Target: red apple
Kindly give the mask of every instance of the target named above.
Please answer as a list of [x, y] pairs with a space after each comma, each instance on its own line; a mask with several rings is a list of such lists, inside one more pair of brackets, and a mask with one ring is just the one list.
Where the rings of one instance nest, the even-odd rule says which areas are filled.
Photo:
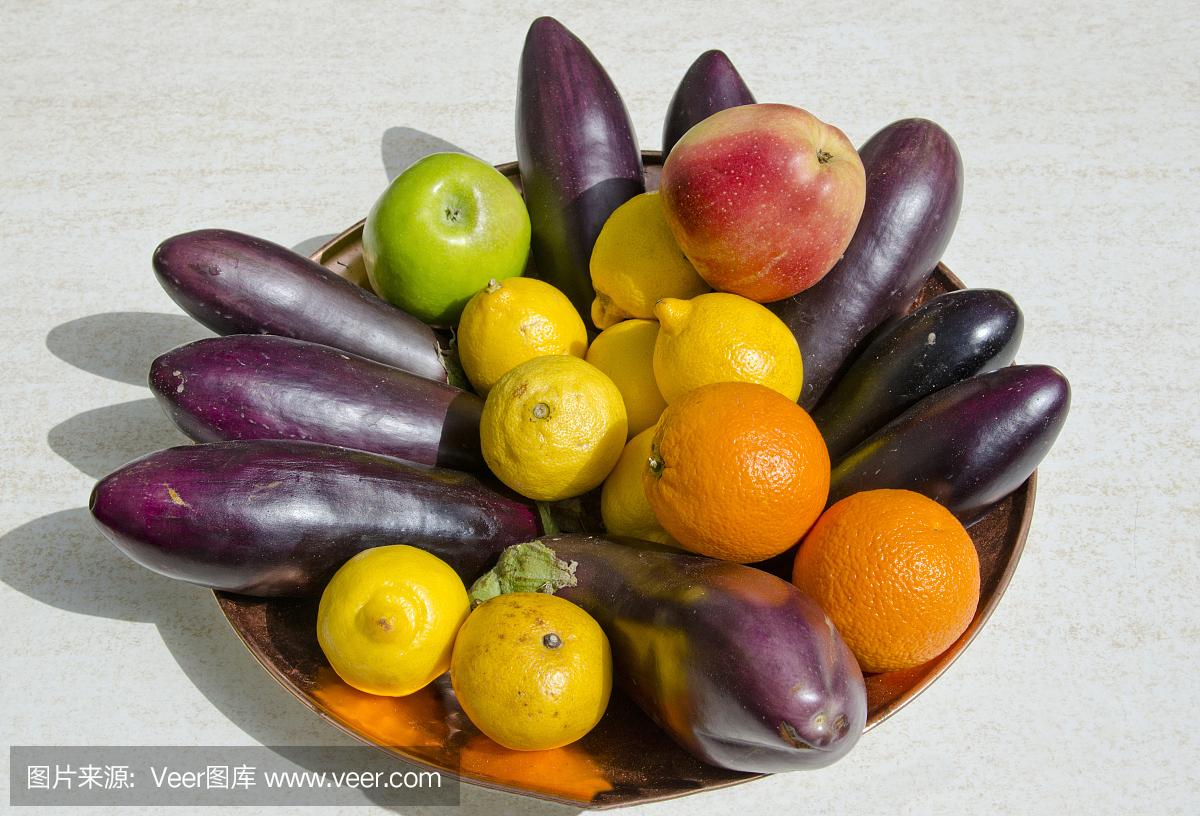
[[787, 298], [817, 283], [836, 263], [852, 237], [865, 205], [865, 169], [854, 147], [842, 131], [791, 105], [755, 104], [721, 110], [693, 127], [675, 144], [664, 165], [660, 181], [662, 207], [669, 226], [687, 257], [710, 287], [765, 303]]

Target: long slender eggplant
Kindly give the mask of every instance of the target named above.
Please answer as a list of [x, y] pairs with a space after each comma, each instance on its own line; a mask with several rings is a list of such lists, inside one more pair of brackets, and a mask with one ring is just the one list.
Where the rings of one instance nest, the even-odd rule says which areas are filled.
[[595, 296], [590, 274], [590, 256], [597, 237], [609, 215], [627, 200], [645, 191], [643, 161], [632, 120], [610, 76], [584, 43], [552, 17], [540, 17], [530, 25], [520, 60], [517, 91], [516, 146], [521, 179], [532, 226], [531, 250], [539, 276], [562, 291], [570, 299], [588, 326], [592, 326], [591, 306]]
[[927, 395], [967, 378], [1009, 365], [1015, 357], [1023, 332], [1023, 315], [1010, 295], [995, 289], [964, 289], [941, 294], [895, 323], [869, 345], [830, 390], [811, 415], [826, 442], [831, 460], [836, 462], [859, 443]]
[[805, 382], [798, 403], [808, 411], [817, 405], [861, 342], [881, 324], [905, 313], [935, 269], [953, 234], [961, 207], [963, 188], [962, 158], [952, 138], [937, 124], [924, 119], [907, 119], [890, 124], [871, 137], [859, 151], [866, 173], [866, 204], [855, 233], [841, 259], [820, 282], [792, 297], [768, 305], [789, 327], [799, 342], [803, 357]]
[[445, 559], [468, 584], [486, 570], [505, 547], [537, 536], [537, 510], [529, 503], [498, 493], [466, 473], [417, 465], [400, 459], [311, 442], [260, 440], [207, 443], [166, 449], [135, 460], [100, 480], [92, 491], [88, 508], [101, 531], [127, 556], [156, 573], [211, 588], [259, 596], [318, 595], [338, 567], [357, 552], [373, 547], [405, 542]]
[[229, 230], [205, 229], [174, 236], [159, 244], [153, 255], [153, 269], [164, 290], [184, 311], [217, 334], [273, 334], [328, 345], [441, 382], [450, 381], [436, 335], [428, 325], [307, 258], [273, 242]]
[[992, 506], [1025, 482], [1038, 466], [1056, 440], [1066, 420], [1070, 401], [1070, 385], [1060, 371], [1047, 365], [1007, 366], [960, 382], [929, 395], [862, 443], [834, 465], [828, 504], [860, 491], [882, 488], [901, 488], [919, 492], [943, 504], [967, 527], [981, 519]]
[[577, 604], [594, 617], [608, 636], [613, 654], [614, 682], [683, 748], [704, 761], [732, 770], [766, 773], [825, 767], [845, 755], [861, 736], [867, 716], [866, 689], [858, 664], [839, 634], [815, 602], [786, 581], [747, 566], [656, 548], [647, 542], [611, 537], [556, 535], [511, 548], [471, 590], [473, 602], [507, 591], [551, 591]]
[[716, 49], [705, 52], [688, 68], [670, 101], [665, 119], [662, 140], [662, 153], [664, 160], [678, 140], [692, 127], [718, 111], [728, 108], [757, 103], [756, 99], [726, 54]]
[[297, 439], [336, 445], [402, 458], [414, 462], [487, 475], [489, 471], [480, 451], [479, 425], [484, 400], [472, 393], [321, 344], [270, 335], [233, 335], [196, 341], [164, 353], [150, 365], [149, 387], [163, 409], [181, 431], [198, 443], [244, 439]]

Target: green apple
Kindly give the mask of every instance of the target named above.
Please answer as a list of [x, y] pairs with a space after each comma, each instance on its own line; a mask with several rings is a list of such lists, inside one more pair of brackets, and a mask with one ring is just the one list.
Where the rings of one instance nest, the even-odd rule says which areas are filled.
[[418, 160], [395, 178], [369, 211], [363, 230], [363, 257], [370, 283], [383, 299], [429, 324], [443, 327], [455, 324], [468, 300], [492, 279], [500, 280], [523, 274], [530, 249], [531, 223], [523, 200], [509, 180], [488, 163], [462, 153], [437, 153]]

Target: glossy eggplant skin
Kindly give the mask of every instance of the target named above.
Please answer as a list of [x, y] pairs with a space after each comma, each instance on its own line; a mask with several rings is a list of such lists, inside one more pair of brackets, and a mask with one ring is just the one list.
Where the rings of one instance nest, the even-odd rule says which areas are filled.
[[944, 504], [966, 527], [980, 520], [997, 503], [1029, 478], [1055, 442], [1066, 420], [1070, 402], [1070, 384], [1058, 369], [1045, 365], [1008, 366], [961, 381], [924, 398], [838, 461], [832, 471], [829, 504], [861, 491], [882, 488], [910, 489]]
[[518, 69], [516, 128], [517, 159], [532, 229], [531, 249], [538, 276], [565, 293], [590, 328], [591, 306], [595, 296], [590, 273], [590, 257], [598, 234], [611, 213], [627, 200], [645, 191], [643, 160], [632, 120], [611, 78], [585, 44], [553, 17], [540, 17], [530, 24]]
[[887, 328], [855, 360], [811, 414], [828, 446], [831, 461], [839, 460], [854, 447], [924, 397], [974, 375], [991, 371], [1013, 362], [1022, 337], [1024, 316], [1009, 294], [995, 289], [963, 289], [939, 295]]
[[169, 237], [154, 250], [152, 265], [159, 283], [180, 308], [218, 335], [245, 334], [268, 334], [296, 338], [337, 348], [441, 382], [449, 381], [436, 336], [429, 326], [308, 258], [272, 242], [230, 230], [204, 229]]
[[879, 326], [905, 313], [935, 269], [950, 240], [960, 212], [963, 192], [963, 166], [958, 149], [950, 135], [935, 123], [922, 119], [907, 119], [890, 124], [871, 137], [858, 151], [866, 172], [866, 203], [859, 224], [841, 259], [820, 282], [794, 296], [766, 305], [788, 325], [798, 341], [803, 356], [804, 384], [798, 403], [808, 411], [817, 405], [861, 342]]
[[864, 678], [851, 652], [819, 607], [790, 583], [748, 566], [675, 552], [614, 537], [559, 535], [539, 539], [565, 561], [574, 561], [577, 584], [555, 592], [590, 612], [607, 634], [613, 652], [614, 682], [684, 749], [706, 762], [737, 771], [770, 773], [826, 767], [846, 754], [861, 737], [868, 713]]
[[664, 161], [677, 141], [692, 127], [717, 112], [728, 108], [757, 103], [756, 99], [726, 54], [716, 49], [705, 52], [689, 67], [673, 95], [668, 106], [662, 138], [662, 153]]
[[139, 458], [100, 480], [92, 491], [88, 507], [101, 532], [131, 559], [157, 573], [210, 588], [257, 596], [318, 595], [339, 566], [356, 553], [375, 546], [406, 543], [428, 551], [448, 562], [469, 585], [506, 546], [537, 536], [536, 508], [495, 492], [468, 474], [416, 465], [399, 459], [310, 442], [257, 440], [209, 443], [170, 448]]
[[256, 439], [297, 439], [347, 447], [402, 458], [416, 463], [487, 475], [489, 471], [480, 451], [479, 424], [484, 400], [472, 393], [321, 344], [270, 335], [233, 335], [196, 341], [173, 349], [153, 360], [148, 383], [160, 406], [179, 429], [196, 442]]

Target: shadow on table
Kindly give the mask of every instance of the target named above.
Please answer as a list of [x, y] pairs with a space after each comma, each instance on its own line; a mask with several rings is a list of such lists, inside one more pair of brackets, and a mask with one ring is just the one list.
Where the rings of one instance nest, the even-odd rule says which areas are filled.
[[[37, 518], [0, 537], [0, 582], [37, 601], [67, 612], [128, 622], [153, 624], [171, 655], [196, 688], [218, 711], [260, 744], [274, 746], [305, 744], [359, 745], [355, 740], [324, 724], [267, 674], [236, 637], [210, 591], [152, 573], [121, 554], [95, 527], [86, 508], [78, 507]], [[534, 816], [566, 816], [580, 809], [463, 785], [460, 814], [520, 812]], [[405, 807], [403, 813], [417, 813], [422, 809]], [[445, 813], [444, 807], [429, 812]], [[370, 799], [373, 791], [362, 791]]]
[[[386, 130], [381, 139], [381, 158], [389, 185], [405, 169], [418, 160], [432, 154], [442, 152], [454, 152], [472, 155], [462, 148], [441, 138], [413, 128], [405, 127], [393, 127]], [[293, 251], [306, 256], [310, 256], [340, 233], [329, 233], [306, 239], [292, 247]], [[353, 224], [347, 223], [341, 228], [349, 228]], [[366, 217], [367, 213], [363, 212], [360, 217]], [[380, 188], [379, 193], [383, 193], [384, 189]]]
[[[265, 672], [235, 636], [209, 590], [158, 575], [127, 558], [102, 535], [83, 506], [36, 518], [0, 537], [0, 582], [36, 601], [70, 613], [154, 625], [174, 660], [201, 694], [226, 717], [260, 744], [271, 746], [306, 744], [359, 745], [356, 741], [322, 722]], [[188, 317], [132, 312], [91, 315], [55, 327], [46, 337], [46, 346], [61, 359], [85, 371], [120, 382], [143, 384], [151, 359], [177, 345], [211, 335]], [[173, 426], [151, 397], [85, 411], [53, 427], [47, 437], [53, 451], [89, 476], [100, 478], [143, 454], [190, 442]], [[580, 809], [507, 794], [466, 785], [458, 813], [485, 814], [519, 811], [537, 816], [566, 816]], [[405, 813], [417, 813], [421, 808], [404, 808]]]
[[381, 157], [389, 183], [414, 162], [426, 156], [441, 152], [453, 152], [471, 155], [468, 151], [436, 136], [408, 127], [392, 127], [385, 131], [381, 140]]
[[189, 316], [144, 312], [109, 312], [82, 317], [54, 327], [46, 336], [46, 346], [55, 356], [84, 371], [113, 380], [136, 385], [146, 385], [151, 362], [159, 355], [177, 346], [215, 335]]
[[153, 398], [139, 400], [111, 405], [78, 414], [52, 428], [47, 437], [48, 445], [55, 453], [87, 475], [97, 479], [104, 477], [134, 459], [169, 447], [190, 444], [191, 440], [177, 430]]

